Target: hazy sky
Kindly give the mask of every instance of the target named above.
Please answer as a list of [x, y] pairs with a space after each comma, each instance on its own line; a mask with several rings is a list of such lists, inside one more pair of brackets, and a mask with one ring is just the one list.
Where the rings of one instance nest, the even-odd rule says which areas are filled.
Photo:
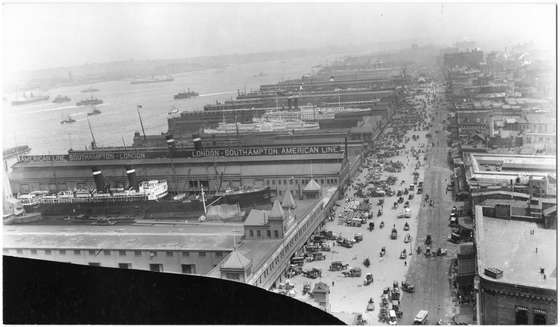
[[3, 3], [3, 47], [5, 72], [116, 60], [174, 58], [301, 48], [310, 48], [328, 45], [361, 44], [382, 41], [420, 39], [450, 44], [454, 41], [466, 38], [478, 41], [509, 43], [532, 40], [540, 45], [553, 47], [555, 40], [555, 6], [542, 4], [433, 4], [331, 3], [299, 4], [295, 3], [197, 4], [193, 3], [179, 4], [113, 4], [107, 3], [83, 4], [29, 4]]

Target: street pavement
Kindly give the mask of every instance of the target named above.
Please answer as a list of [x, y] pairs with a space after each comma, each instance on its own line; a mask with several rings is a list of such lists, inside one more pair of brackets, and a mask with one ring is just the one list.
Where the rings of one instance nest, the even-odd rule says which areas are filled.
[[[428, 320], [429, 324], [436, 324], [440, 319], [446, 322], [450, 322], [456, 311], [452, 297], [451, 287], [449, 279], [450, 266], [456, 255], [458, 246], [447, 241], [450, 230], [448, 223], [448, 218], [453, 206], [452, 193], [447, 193], [446, 188], [452, 172], [448, 165], [447, 154], [447, 139], [444, 125], [440, 122], [447, 116], [444, 107], [436, 110], [436, 117], [433, 122], [433, 141], [435, 145], [429, 152], [428, 162], [425, 174], [425, 194], [429, 194], [430, 198], [434, 200], [434, 208], [427, 205], [420, 208], [418, 231], [416, 239], [423, 242], [429, 233], [432, 238], [432, 251], [437, 251], [439, 247], [448, 249], [447, 256], [426, 257], [422, 255], [414, 255], [406, 278], [416, 286], [416, 293], [404, 293], [402, 300], [403, 316], [398, 324], [412, 324], [416, 313], [421, 310], [429, 310]], [[422, 245], [423, 251], [426, 247]], [[434, 132], [439, 129], [439, 133]]]
[[[379, 305], [383, 289], [392, 285], [393, 281], [404, 281], [411, 260], [416, 260], [416, 246], [422, 244], [423, 238], [417, 244], [417, 213], [421, 211], [422, 197], [414, 192], [414, 199], [410, 201], [411, 219], [400, 219], [396, 217], [404, 212], [402, 203], [397, 209], [392, 209], [393, 202], [397, 200], [396, 196], [386, 197], [382, 216], [377, 218], [377, 198], [370, 198], [375, 228], [372, 232], [367, 230], [367, 223], [361, 227], [349, 227], [344, 224], [343, 206], [336, 209], [335, 220], [326, 223], [324, 229], [351, 239], [355, 233], [361, 233], [364, 239], [349, 249], [336, 246], [326, 253], [326, 261], [305, 262], [303, 269], [318, 268], [322, 270], [322, 277], [314, 280], [298, 275], [289, 280], [294, 284], [295, 297], [310, 304], [317, 305], [308, 295], [302, 295], [303, 286], [308, 282], [312, 287], [316, 282], [323, 281], [330, 286], [329, 306], [328, 311], [346, 323], [354, 324], [356, 314], [362, 313], [369, 324], [383, 324], [378, 321]], [[411, 138], [399, 155], [388, 159], [394, 161], [401, 161], [406, 167], [399, 173], [383, 172], [381, 179], [394, 175], [398, 182], [390, 188], [396, 190], [402, 190], [413, 182], [413, 174], [416, 162], [410, 153], [412, 147], [425, 150], [429, 142], [426, 138], [427, 131], [409, 131], [406, 136]], [[360, 267], [363, 275], [359, 278], [344, 277], [342, 272], [328, 272], [331, 261], [341, 261], [351, 267]], [[440, 181], [430, 178], [426, 187], [434, 194], [438, 183], [443, 183], [443, 173]], [[373, 273], [374, 283], [368, 286], [362, 284], [367, 272]], [[424, 170], [426, 162], [422, 160], [423, 154], [420, 154], [422, 165], [419, 170], [419, 181], [425, 181]], [[366, 167], [353, 181], [364, 182], [368, 169]], [[370, 298], [374, 299], [375, 307], [374, 312], [366, 312], [367, 303]], [[399, 234], [397, 240], [390, 240], [390, 234], [394, 224]], [[404, 243], [404, 237], [408, 232], [412, 237], [412, 242], [408, 244]], [[398, 258], [403, 248], [409, 254], [405, 260]], [[420, 216], [421, 227], [425, 228], [426, 212]], [[345, 199], [352, 200], [353, 189], [349, 187]], [[435, 174], [434, 160], [439, 160], [432, 157], [430, 174]], [[367, 268], [362, 263], [365, 258], [369, 258], [371, 266]], [[386, 247], [386, 256], [380, 257], [379, 253], [382, 247]], [[402, 229], [406, 221], [410, 226], [410, 230], [406, 232]], [[439, 281], [431, 287], [435, 289], [441, 288]], [[412, 314], [407, 307], [403, 306], [405, 314]], [[413, 133], [421, 137], [417, 140], [412, 140]], [[381, 220], [385, 223], [385, 228], [379, 229]], [[440, 185], [439, 192], [445, 192], [445, 188]], [[443, 231], [437, 237], [445, 238]], [[445, 164], [445, 158], [437, 164]], [[418, 234], [424, 237], [425, 230]], [[444, 214], [445, 209], [441, 209], [440, 214]], [[401, 186], [401, 180], [406, 182]], [[404, 324], [411, 322], [403, 320]]]

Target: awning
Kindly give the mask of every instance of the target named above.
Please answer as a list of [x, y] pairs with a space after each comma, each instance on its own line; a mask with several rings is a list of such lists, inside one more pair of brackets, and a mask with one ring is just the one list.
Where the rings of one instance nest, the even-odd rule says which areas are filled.
[[515, 309], [516, 312], [523, 311], [528, 311], [528, 308], [523, 306], [516, 306]]
[[535, 308], [533, 310], [534, 313], [538, 313], [541, 314], [546, 315], [546, 311], [541, 309]]

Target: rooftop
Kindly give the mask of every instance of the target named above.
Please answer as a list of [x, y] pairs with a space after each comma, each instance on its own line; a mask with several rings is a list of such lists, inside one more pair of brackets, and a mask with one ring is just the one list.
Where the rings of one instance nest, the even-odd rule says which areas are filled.
[[[476, 227], [475, 232], [478, 273], [481, 278], [496, 282], [556, 290], [556, 277], [553, 273], [556, 269], [556, 230], [540, 228], [536, 223], [485, 217], [482, 212], [482, 206], [476, 206], [475, 223]], [[495, 279], [483, 274], [486, 268], [496, 268], [503, 271], [503, 277]], [[546, 280], [540, 273], [541, 268], [545, 268]], [[535, 232], [531, 236], [531, 231]]]
[[141, 226], [55, 226], [12, 225], [4, 227], [3, 234], [4, 240], [2, 245], [6, 248], [85, 249], [145, 250], [231, 250], [233, 246], [234, 236], [243, 232], [242, 226], [238, 224], [215, 224], [207, 223], [202, 225], [191, 225], [181, 224], [165, 226], [152, 226], [148, 228]]

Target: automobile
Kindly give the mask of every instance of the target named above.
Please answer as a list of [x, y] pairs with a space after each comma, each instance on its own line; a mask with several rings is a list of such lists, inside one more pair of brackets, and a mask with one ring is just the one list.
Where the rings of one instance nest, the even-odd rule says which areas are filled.
[[362, 241], [363, 239], [363, 235], [359, 233], [355, 233], [357, 234], [354, 234], [354, 239], [356, 243]]
[[410, 243], [412, 239], [411, 235], [408, 233], [407, 233], [404, 238], [404, 243]]
[[410, 293], [414, 293], [415, 291], [415, 286], [409, 282], [407, 281], [403, 281], [401, 284], [401, 289], [402, 287], [403, 291]]
[[390, 238], [394, 240], [397, 239], [397, 232], [396, 228], [393, 228], [391, 232]]
[[367, 273], [364, 280], [364, 286], [367, 286], [373, 283], [373, 274], [371, 273]]
[[415, 185], [414, 184], [410, 184], [409, 186], [409, 190], [412, 191], [414, 191]]
[[395, 310], [390, 310], [389, 313], [389, 325], [396, 325], [397, 323], [397, 316]]
[[420, 324], [427, 324], [428, 312], [427, 310], [420, 310], [415, 317], [414, 320], [413, 324], [417, 325]]
[[406, 259], [407, 255], [406, 249], [403, 249], [403, 252], [402, 250], [399, 258], [402, 259]]
[[452, 227], [457, 226], [458, 224], [458, 218], [456, 217], [450, 217], [449, 221], [449, 225]]
[[368, 302], [367, 309], [365, 310], [370, 311], [374, 311], [375, 305], [374, 307], [374, 302], [372, 298], [370, 298]]
[[408, 231], [410, 228], [409, 224], [407, 223], [409, 222], [405, 222], [403, 229], [404, 231]]
[[448, 241], [452, 242], [453, 243], [459, 243], [461, 240], [461, 236], [459, 234], [455, 233], [451, 233], [448, 237]]
[[355, 267], [353, 268], [352, 268], [348, 271], [343, 271], [343, 275], [346, 277], [361, 277], [361, 269], [356, 267]]

